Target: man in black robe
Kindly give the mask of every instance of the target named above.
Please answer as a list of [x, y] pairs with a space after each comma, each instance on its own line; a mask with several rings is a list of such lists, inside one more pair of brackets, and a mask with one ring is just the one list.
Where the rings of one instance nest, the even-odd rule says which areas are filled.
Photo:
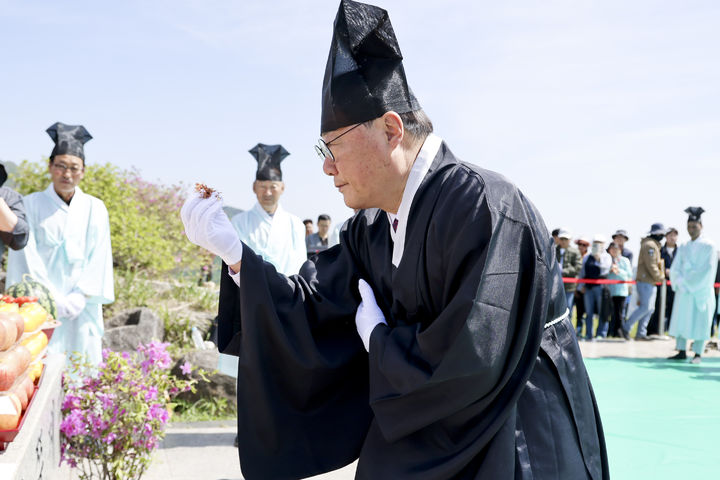
[[343, 226], [340, 244], [320, 253], [294, 276], [284, 277], [234, 237], [217, 198], [190, 198], [181, 212], [189, 239], [221, 256], [226, 264], [220, 285], [219, 350], [239, 357], [238, 395], [239, 451], [242, 470], [246, 478], [300, 478], [339, 468], [359, 457], [356, 477], [363, 479], [603, 479], [609, 477], [603, 433], [595, 400], [568, 315], [562, 282], [551, 239], [538, 212], [517, 188], [500, 175], [457, 160], [443, 141], [432, 133], [432, 125], [407, 85], [401, 55], [386, 11], [376, 7], [345, 0], [341, 1], [323, 85], [322, 138], [317, 147], [326, 174], [331, 175], [349, 207], [361, 210]]

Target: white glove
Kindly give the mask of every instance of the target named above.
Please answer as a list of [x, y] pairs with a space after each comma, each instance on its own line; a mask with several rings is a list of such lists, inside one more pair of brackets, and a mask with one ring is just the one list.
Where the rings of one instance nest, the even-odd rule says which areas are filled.
[[373, 290], [366, 281], [360, 279], [358, 283], [358, 287], [362, 300], [356, 312], [356, 328], [367, 352], [369, 352], [369, 344], [371, 333], [378, 324], [387, 324], [383, 313], [377, 304]]
[[181, 210], [181, 216], [188, 239], [193, 243], [219, 256], [228, 265], [232, 265], [240, 261], [242, 257], [242, 245], [234, 228], [222, 208], [222, 201], [214, 194], [205, 200], [197, 195], [193, 195], [186, 201]]
[[72, 292], [64, 297], [57, 296], [56, 301], [58, 317], [73, 320], [78, 317], [85, 308], [87, 302], [85, 296], [79, 292]]

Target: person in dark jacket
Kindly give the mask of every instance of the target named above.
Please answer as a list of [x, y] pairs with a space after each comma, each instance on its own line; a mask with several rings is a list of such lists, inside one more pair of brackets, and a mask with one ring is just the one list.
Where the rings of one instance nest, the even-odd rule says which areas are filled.
[[[660, 251], [662, 260], [664, 261], [665, 271], [665, 278], [669, 280], [669, 272], [677, 250], [677, 246], [678, 230], [671, 226], [666, 233], [665, 242]], [[660, 293], [662, 286], [657, 286], [657, 291], [655, 305], [655, 310], [652, 315], [647, 328], [647, 335], [655, 335], [659, 334], [659, 325], [658, 318], [660, 314], [660, 307], [661, 297]], [[671, 287], [667, 286], [666, 290], [665, 315], [664, 332], [667, 332], [669, 328], [669, 320], [671, 316], [675, 293]]]
[[0, 164], [0, 255], [1, 257], [6, 246], [14, 250], [19, 250], [25, 247], [29, 234], [29, 229], [24, 208], [22, 196], [15, 191], [7, 187], [3, 186], [7, 179], [7, 173], [4, 166]]

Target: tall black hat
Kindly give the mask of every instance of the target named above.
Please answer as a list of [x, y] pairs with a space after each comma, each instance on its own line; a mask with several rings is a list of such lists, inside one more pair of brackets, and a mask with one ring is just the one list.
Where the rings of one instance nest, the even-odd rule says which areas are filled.
[[92, 138], [88, 131], [81, 125], [66, 125], [60, 122], [57, 122], [49, 127], [46, 131], [55, 143], [55, 146], [49, 158], [53, 158], [57, 155], [65, 155], [63, 154], [73, 155], [85, 160], [84, 151], [84, 144]]
[[701, 219], [701, 215], [706, 211], [701, 207], [689, 207], [684, 210], [684, 212], [688, 214], [688, 222], [693, 221], [702, 222]]
[[334, 31], [323, 82], [322, 95], [321, 133], [374, 119], [391, 110], [400, 113], [419, 110], [420, 106], [408, 85], [402, 61], [402, 56], [387, 11], [378, 7], [349, 0], [341, 0], [334, 24]]
[[256, 160], [258, 164], [256, 175], [256, 180], [282, 181], [282, 173], [280, 165], [283, 159], [290, 154], [282, 145], [266, 145], [259, 142], [256, 146], [249, 150]]

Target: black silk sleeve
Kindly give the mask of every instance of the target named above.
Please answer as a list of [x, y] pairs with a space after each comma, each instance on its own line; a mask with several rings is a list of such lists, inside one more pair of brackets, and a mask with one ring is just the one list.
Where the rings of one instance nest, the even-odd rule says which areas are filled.
[[319, 254], [314, 262], [306, 262], [300, 274], [289, 277], [277, 273], [273, 266], [261, 259], [249, 247], [244, 246], [239, 289], [228, 274], [224, 264], [221, 283], [218, 337], [220, 352], [238, 356], [238, 424], [241, 467], [246, 478], [301, 478], [345, 466], [358, 457], [371, 417], [371, 411], [368, 405], [367, 355], [356, 332], [354, 318], [359, 296], [355, 287], [358, 276], [353, 257], [346, 247], [339, 245]]
[[439, 196], [425, 242], [425, 271], [417, 273], [423, 280], [418, 288], [420, 295], [427, 295], [418, 303], [435, 306], [431, 311], [421, 312], [411, 321], [397, 319], [393, 328], [381, 324], [373, 331], [370, 343], [370, 401], [379, 429], [389, 443], [432, 426], [420, 435], [433, 431], [439, 439], [456, 428], [464, 429], [470, 424], [479, 434], [476, 438], [490, 438], [505, 420], [531, 372], [539, 348], [542, 329], [548, 315], [547, 296], [549, 270], [539, 253], [537, 232], [529, 225], [535, 214], [533, 206], [523, 202], [517, 195], [499, 208], [489, 204], [478, 179], [464, 177]]

